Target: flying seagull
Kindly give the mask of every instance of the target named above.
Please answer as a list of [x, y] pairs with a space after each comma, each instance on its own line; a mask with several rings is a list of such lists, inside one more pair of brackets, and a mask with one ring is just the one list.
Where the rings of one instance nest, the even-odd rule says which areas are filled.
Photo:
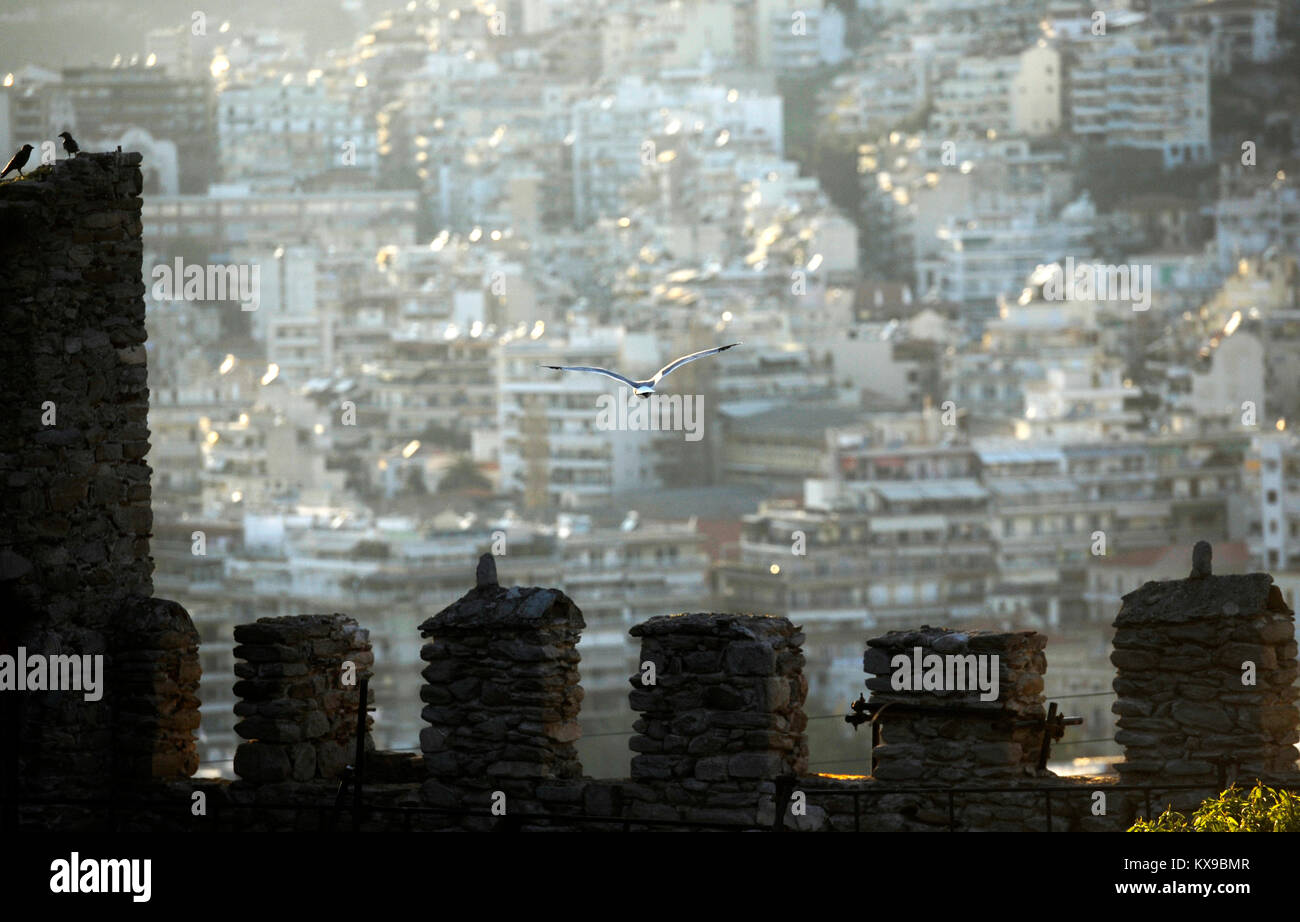
[[0, 179], [16, 169], [20, 177], [23, 176], [22, 168], [26, 165], [33, 149], [32, 145], [28, 144], [24, 144], [15, 154], [0, 173]]
[[737, 342], [726, 345], [690, 354], [679, 358], [660, 369], [652, 378], [644, 380], [633, 380], [608, 369], [590, 366], [565, 366], [543, 365], [541, 367], [555, 370], [588, 372], [603, 375], [619, 381], [631, 387], [636, 395], [641, 398], [649, 398], [662, 379], [681, 366], [700, 358], [722, 352], [743, 343]]
[[63, 147], [70, 156], [74, 156], [79, 153], [79, 146], [68, 131], [64, 131], [58, 135], [63, 141]]

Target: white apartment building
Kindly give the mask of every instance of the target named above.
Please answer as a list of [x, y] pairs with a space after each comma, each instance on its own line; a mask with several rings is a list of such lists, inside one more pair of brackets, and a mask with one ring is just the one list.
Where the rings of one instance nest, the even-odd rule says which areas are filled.
[[769, 43], [770, 66], [779, 73], [811, 70], [841, 62], [848, 55], [845, 47], [846, 23], [844, 15], [837, 7], [830, 5], [818, 8], [811, 4], [803, 4], [797, 9], [774, 12], [769, 24], [771, 35]]
[[323, 79], [288, 73], [251, 82], [226, 85], [217, 98], [216, 113], [224, 180], [235, 181], [275, 178], [304, 178], [338, 167], [355, 167], [371, 173], [376, 167], [375, 134], [360, 108], [353, 106], [344, 95], [331, 90]]
[[173, 238], [208, 237], [238, 244], [252, 241], [273, 248], [309, 235], [322, 244], [376, 251], [382, 246], [413, 243], [419, 193], [413, 190], [352, 191], [317, 193], [257, 193], [247, 184], [214, 185], [207, 195], [162, 195], [147, 197], [142, 210], [145, 242], [154, 245]]
[[946, 301], [992, 303], [998, 296], [1015, 297], [1021, 293], [1024, 280], [1040, 265], [1054, 262], [1069, 254], [1086, 254], [1096, 215], [1095, 209], [1086, 198], [1070, 204], [1052, 217], [1045, 200], [1036, 208], [1025, 208], [1022, 200], [1004, 198], [977, 205], [965, 214], [952, 216], [936, 230], [937, 257], [917, 259], [917, 280], [922, 291], [935, 291]]
[[513, 338], [500, 349], [498, 420], [502, 492], [521, 492], [527, 505], [548, 503], [570, 508], [608, 498], [612, 493], [659, 486], [652, 446], [657, 438], [682, 438], [682, 433], [673, 432], [601, 430], [598, 426], [601, 398], [611, 394], [615, 400], [635, 399], [626, 387], [604, 376], [539, 369], [540, 364], [592, 365], [613, 368], [651, 366], [659, 359], [617, 327], [573, 331], [566, 337]]
[[1068, 129], [1077, 136], [1113, 147], [1127, 147], [1159, 151], [1166, 167], [1205, 161], [1209, 156], [1210, 107], [1209, 102], [1210, 54], [1208, 45], [1185, 37], [1176, 37], [1139, 22], [1128, 28], [1099, 37], [1086, 33], [1066, 45], [1070, 59], [1067, 86]]
[[721, 85], [693, 83], [674, 85], [631, 77], [619, 81], [612, 93], [581, 99], [573, 104], [571, 137], [574, 225], [584, 227], [603, 217], [617, 219], [625, 214], [627, 189], [654, 165], [671, 162], [683, 145], [697, 145], [705, 137], [711, 145], [724, 136], [731, 143], [779, 156], [782, 148], [783, 115], [781, 98], [774, 94], [759, 94]]
[[1300, 571], [1300, 442], [1293, 434], [1267, 433], [1258, 437], [1259, 471], [1260, 532], [1251, 541], [1252, 555], [1259, 565], [1268, 570]]
[[1058, 49], [1040, 41], [1016, 55], [964, 57], [957, 65], [955, 73], [938, 84], [933, 99], [934, 110], [930, 124], [935, 133], [947, 138], [967, 136], [994, 138], [998, 135], [1013, 134], [1036, 136], [1052, 134], [1061, 128], [1061, 58]]

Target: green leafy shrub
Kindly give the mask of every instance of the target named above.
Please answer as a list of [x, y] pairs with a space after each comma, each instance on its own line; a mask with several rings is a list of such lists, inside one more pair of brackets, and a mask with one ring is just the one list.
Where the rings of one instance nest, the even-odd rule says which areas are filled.
[[1167, 809], [1153, 820], [1138, 819], [1128, 832], [1300, 832], [1300, 794], [1283, 790], [1276, 790], [1258, 782], [1248, 791], [1240, 790], [1234, 785], [1216, 797], [1208, 799], [1200, 805], [1190, 819], [1180, 813]]

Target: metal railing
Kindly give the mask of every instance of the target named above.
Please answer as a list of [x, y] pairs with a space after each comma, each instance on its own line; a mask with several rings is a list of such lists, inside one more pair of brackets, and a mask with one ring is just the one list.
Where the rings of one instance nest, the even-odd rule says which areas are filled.
[[[894, 786], [872, 781], [870, 788], [800, 788], [801, 792], [808, 796], [817, 795], [853, 798], [854, 831], [860, 833], [862, 817], [861, 799], [900, 795], [921, 795], [946, 801], [948, 819], [947, 828], [948, 832], [957, 832], [957, 795], [1013, 794], [1023, 796], [1043, 796], [1043, 832], [1052, 832], [1052, 801], [1054, 795], [1066, 796], [1101, 791], [1105, 793], [1120, 792], [1142, 792], [1144, 797], [1144, 813], [1131, 819], [1152, 819], [1152, 797], [1154, 793], [1191, 792], [1208, 792], [1212, 795], [1227, 789], [1228, 784], [1217, 785], [1212, 783], [1168, 784], [1120, 784], [1106, 783], [1094, 786], [1076, 785], [1061, 785], [982, 787]], [[1270, 784], [1274, 789], [1300, 792], [1300, 783], [1288, 784]]]
[[[35, 807], [95, 809], [103, 812], [102, 822], [87, 825], [92, 829], [114, 833], [122, 831], [130, 812], [158, 811], [159, 826], [167, 822], [187, 826], [193, 831], [230, 832], [229, 825], [220, 821], [225, 811], [291, 812], [298, 815], [315, 813], [321, 830], [335, 831], [342, 811], [352, 813], [352, 830], [359, 830], [362, 819], [369, 814], [395, 814], [400, 816], [401, 831], [413, 831], [414, 819], [422, 816], [455, 819], [475, 818], [494, 821], [491, 831], [519, 831], [524, 827], [537, 825], [607, 827], [609, 831], [631, 831], [635, 828], [710, 831], [773, 831], [775, 826], [676, 819], [659, 819], [624, 815], [566, 814], [523, 812], [497, 814], [488, 809], [450, 807], [385, 805], [353, 801], [351, 805], [323, 802], [315, 803], [211, 801], [208, 805], [213, 816], [193, 816], [189, 797], [172, 800], [101, 797], [97, 798], [16, 798], [0, 800], [0, 806], [17, 810]], [[39, 821], [44, 829], [58, 829], [41, 816]], [[286, 823], [286, 831], [300, 824]]]
[[[1100, 785], [904, 786], [865, 780], [861, 787], [799, 787], [794, 775], [776, 779], [776, 791], [769, 796], [774, 809], [771, 823], [736, 823], [640, 817], [625, 814], [520, 812], [499, 814], [484, 808], [394, 805], [366, 803], [356, 788], [350, 803], [340, 796], [331, 803], [251, 802], [246, 804], [217, 798], [208, 804], [213, 816], [193, 816], [190, 795], [169, 799], [118, 797], [63, 798], [8, 798], [0, 801], [0, 807], [7, 808], [5, 825], [17, 827], [23, 807], [67, 807], [102, 811], [102, 821], [87, 825], [117, 834], [126, 825], [140, 825], [140, 811], [157, 811], [154, 827], [180, 826], [195, 831], [229, 831], [231, 827], [222, 817], [231, 812], [255, 811], [270, 814], [283, 810], [294, 814], [294, 819], [269, 824], [302, 829], [301, 817], [315, 812], [319, 831], [335, 831], [344, 812], [350, 813], [352, 830], [359, 831], [367, 817], [397, 816], [399, 830], [383, 825], [387, 831], [415, 831], [418, 818], [481, 819], [492, 822], [488, 831], [520, 831], [526, 827], [584, 827], [591, 831], [675, 830], [682, 831], [788, 831], [791, 798], [797, 790], [811, 802], [814, 797], [852, 798], [853, 831], [861, 833], [865, 812], [862, 801], [903, 794], [931, 799], [946, 805], [948, 832], [959, 832], [958, 809], [963, 797], [1005, 794], [1019, 798], [1042, 797], [1042, 831], [1052, 832], [1053, 802], [1102, 790], [1106, 794], [1141, 792], [1146, 810], [1139, 818], [1152, 819], [1153, 796], [1181, 792], [1204, 792], [1209, 796], [1228, 788], [1228, 783], [1142, 784], [1106, 783]], [[1300, 792], [1299, 782], [1271, 784], [1275, 789]], [[35, 820], [48, 828], [47, 816]]]

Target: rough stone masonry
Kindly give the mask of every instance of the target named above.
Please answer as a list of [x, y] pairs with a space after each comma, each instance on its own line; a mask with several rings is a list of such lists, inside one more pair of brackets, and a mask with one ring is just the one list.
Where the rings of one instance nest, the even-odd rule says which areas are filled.
[[[804, 636], [787, 618], [758, 615], [691, 613], [655, 617], [632, 628], [630, 634], [641, 639], [642, 671], [631, 679], [630, 705], [642, 714], [633, 726], [637, 732], [628, 745], [638, 754], [631, 760], [630, 815], [652, 819], [755, 824], [776, 778], [806, 773], [808, 757], [804, 703], [808, 688], [801, 646]], [[646, 665], [653, 665], [653, 682]]]
[[477, 585], [456, 602], [420, 625], [421, 634], [428, 640], [420, 654], [425, 661], [422, 716], [430, 725], [421, 732], [421, 744], [429, 778], [421, 793], [430, 806], [489, 809], [496, 791], [506, 796], [506, 809], [517, 812], [539, 811], [538, 788], [583, 775], [574, 743], [581, 734], [578, 717], [583, 691], [579, 683], [577, 643], [585, 623], [577, 606], [560, 590], [498, 586], [490, 555], [484, 555], [479, 567]]
[[1297, 708], [1295, 618], [1269, 574], [1209, 575], [1208, 552], [1201, 552], [1205, 562], [1186, 579], [1147, 583], [1125, 596], [1115, 623], [1113, 663], [1116, 667], [1114, 712], [1119, 715], [1116, 741], [1125, 747], [1125, 760], [1118, 765], [1123, 781], [1133, 783], [1204, 783], [1216, 789], [1221, 781], [1265, 779], [1296, 781]]
[[[244, 661], [236, 664], [234, 693], [242, 699], [233, 708], [240, 720], [233, 729], [246, 740], [236, 750], [234, 770], [244, 781], [259, 783], [336, 778], [351, 760], [356, 730], [360, 679], [369, 677], [373, 658], [368, 632], [351, 617], [335, 614], [260, 618], [256, 623], [235, 626], [235, 657]], [[365, 744], [368, 749], [374, 747], [367, 733]], [[366, 704], [374, 700], [371, 689]], [[368, 729], [373, 718], [366, 717]]]
[[[6, 732], [17, 731], [19, 752], [0, 757], [5, 771], [47, 788], [74, 777], [83, 790], [104, 784], [115, 774], [178, 774], [193, 763], [193, 685], [197, 678], [196, 635], [181, 607], [138, 607], [152, 595], [151, 525], [148, 408], [139, 153], [92, 153], [32, 170], [25, 179], [0, 184], [0, 301], [5, 335], [0, 336], [0, 481], [4, 485], [0, 559], [1, 649], [108, 655], [109, 684], [102, 702], [73, 701], [63, 693], [0, 695]], [[113, 746], [115, 707], [129, 743], [128, 750]]]
[[[898, 631], [868, 640], [863, 669], [874, 676], [866, 681], [875, 709], [888, 705], [881, 717], [881, 741], [873, 750], [876, 779], [892, 781], [964, 782], [1038, 774], [1037, 761], [1043, 733], [1045, 654], [1046, 638], [1034, 632], [955, 631], [924, 626], [918, 630]], [[934, 657], [938, 662], [977, 662], [981, 657], [997, 672], [996, 698], [987, 701], [970, 680], [961, 688], [897, 690], [891, 678], [896, 658], [909, 661], [918, 654], [922, 658]]]

